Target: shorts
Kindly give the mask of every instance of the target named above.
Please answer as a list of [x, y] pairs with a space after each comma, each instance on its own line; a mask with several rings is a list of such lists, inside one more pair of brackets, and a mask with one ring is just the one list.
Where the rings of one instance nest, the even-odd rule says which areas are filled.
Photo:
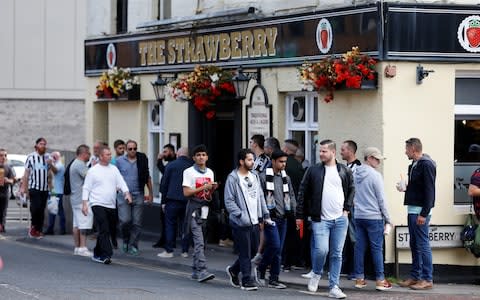
[[73, 207], [72, 205], [73, 219], [73, 226], [74, 228], [83, 229], [92, 229], [93, 225], [93, 213], [90, 207], [89, 208], [87, 216], [84, 215], [82, 211], [82, 205], [74, 205]]

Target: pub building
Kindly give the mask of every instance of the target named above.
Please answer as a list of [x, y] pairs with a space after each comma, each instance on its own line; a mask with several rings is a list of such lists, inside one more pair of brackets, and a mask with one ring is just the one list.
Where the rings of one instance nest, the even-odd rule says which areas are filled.
[[[227, 175], [235, 166], [235, 155], [240, 148], [249, 146], [249, 138], [256, 133], [277, 137], [281, 142], [288, 138], [296, 139], [305, 150], [305, 158], [312, 163], [319, 162], [317, 143], [326, 137], [337, 141], [337, 154], [343, 140], [352, 139], [360, 145], [356, 156], [363, 161], [362, 150], [369, 146], [378, 147], [387, 158], [381, 165], [389, 213], [397, 229], [385, 238], [385, 260], [387, 273], [393, 274], [395, 262], [400, 263], [400, 273], [406, 276], [411, 259], [408, 249], [407, 210], [403, 203], [403, 194], [396, 191], [395, 185], [407, 172], [409, 161], [405, 154], [405, 140], [415, 136], [422, 140], [425, 151], [437, 162], [436, 201], [431, 221], [435, 281], [459, 272], [448, 272], [460, 267], [462, 271], [457, 281], [463, 281], [478, 273], [479, 262], [462, 248], [459, 235], [471, 205], [467, 192], [471, 172], [479, 166], [480, 140], [480, 7], [450, 4], [414, 4], [382, 1], [377, 3], [326, 9], [298, 8], [289, 12], [265, 14], [257, 7], [230, 9], [187, 17], [143, 22], [133, 33], [117, 34], [89, 38], [85, 42], [85, 74], [87, 78], [87, 141], [106, 140], [111, 146], [114, 140], [131, 138], [139, 141], [139, 149], [148, 155], [154, 182], [159, 183], [160, 175], [155, 166], [157, 154], [168, 143], [192, 147], [203, 142], [209, 148], [209, 167], [214, 170], [221, 188]], [[310, 91], [301, 84], [298, 68], [306, 62], [315, 62], [332, 55], [340, 56], [355, 47], [377, 60], [375, 80], [363, 83], [359, 89], [335, 89], [332, 102], [325, 103], [325, 91]], [[166, 84], [199, 66], [211, 65], [234, 71], [237, 77], [247, 76], [248, 90], [241, 95], [231, 93], [215, 98], [214, 116], [199, 111], [192, 101], [173, 96]], [[116, 98], [96, 97], [96, 90], [100, 75], [111, 67], [128, 68], [139, 78], [139, 84], [129, 93]], [[145, 222], [153, 232], [158, 221], [159, 199], [158, 184], [155, 184], [155, 205], [146, 211]], [[208, 239], [215, 242], [215, 223]], [[154, 87], [166, 93], [155, 94]]]

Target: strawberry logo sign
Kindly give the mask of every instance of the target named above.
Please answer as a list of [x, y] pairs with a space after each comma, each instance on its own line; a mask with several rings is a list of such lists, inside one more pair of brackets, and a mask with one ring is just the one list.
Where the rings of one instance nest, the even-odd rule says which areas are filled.
[[110, 69], [114, 67], [116, 63], [116, 50], [114, 44], [110, 43], [107, 47], [106, 56], [107, 65]]
[[330, 23], [327, 19], [323, 18], [322, 18], [319, 23], [317, 27], [316, 35], [316, 39], [317, 45], [319, 49], [322, 54], [326, 54], [330, 51], [332, 44], [333, 39], [332, 28]]
[[480, 16], [476, 15], [468, 17], [462, 21], [458, 28], [457, 35], [458, 40], [462, 47], [466, 50], [470, 52], [480, 52]]

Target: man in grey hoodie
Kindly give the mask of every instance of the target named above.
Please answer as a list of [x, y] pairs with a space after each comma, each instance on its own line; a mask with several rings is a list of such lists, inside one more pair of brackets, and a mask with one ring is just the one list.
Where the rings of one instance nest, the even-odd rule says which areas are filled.
[[375, 273], [376, 281], [376, 290], [382, 291], [391, 289], [392, 285], [385, 279], [384, 274], [383, 258], [384, 226], [391, 226], [390, 218], [385, 203], [384, 185], [382, 176], [376, 169], [384, 158], [379, 149], [373, 147], [369, 147], [364, 150], [364, 164], [357, 166], [355, 173], [354, 171], [355, 195], [354, 199], [356, 232], [355, 233], [354, 262], [354, 269], [356, 280], [355, 287], [360, 289], [366, 287], [366, 282], [364, 278], [364, 260], [367, 247], [370, 246]]
[[[252, 171], [254, 163], [254, 157], [253, 152], [249, 149], [241, 149], [237, 156], [237, 168], [232, 171], [228, 176], [226, 181], [224, 195], [225, 206], [229, 214], [229, 222], [231, 226], [236, 249], [240, 255], [232, 266], [227, 266], [226, 270], [232, 286], [239, 287], [244, 290], [250, 291], [258, 289], [253, 280], [251, 274], [251, 259], [258, 249], [259, 239], [259, 224], [263, 221], [268, 224], [273, 225], [268, 212], [265, 201], [264, 196], [258, 175]], [[240, 286], [239, 275], [240, 271], [242, 274], [242, 283]]]

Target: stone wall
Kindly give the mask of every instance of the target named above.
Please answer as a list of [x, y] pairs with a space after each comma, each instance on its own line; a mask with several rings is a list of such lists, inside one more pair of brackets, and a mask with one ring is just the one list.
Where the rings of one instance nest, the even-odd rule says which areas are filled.
[[0, 128], [0, 147], [5, 147], [10, 154], [26, 154], [33, 151], [34, 142], [38, 137], [42, 136], [46, 138], [48, 143], [47, 147], [51, 149], [56, 149], [62, 151], [74, 151], [78, 145], [85, 142], [85, 111], [83, 99], [75, 100], [53, 100], [43, 99], [39, 100], [31, 99], [14, 99], [10, 100], [0, 99], [0, 113], [1, 117]]

